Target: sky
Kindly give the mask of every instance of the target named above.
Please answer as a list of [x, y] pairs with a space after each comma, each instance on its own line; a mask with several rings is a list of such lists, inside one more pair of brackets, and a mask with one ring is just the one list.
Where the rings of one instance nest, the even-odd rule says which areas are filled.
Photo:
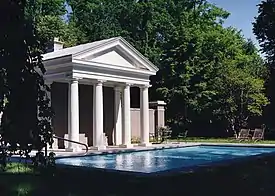
[[253, 33], [252, 28], [252, 23], [254, 20], [254, 16], [255, 18], [258, 14], [258, 10], [257, 5], [262, 1], [260, 0], [207, 0], [210, 2], [214, 4], [219, 7], [223, 8], [231, 14], [227, 20], [225, 22], [224, 26], [229, 27], [227, 26], [232, 26], [240, 30], [242, 30], [243, 34], [246, 38], [251, 38], [255, 44], [259, 47], [256, 39]]

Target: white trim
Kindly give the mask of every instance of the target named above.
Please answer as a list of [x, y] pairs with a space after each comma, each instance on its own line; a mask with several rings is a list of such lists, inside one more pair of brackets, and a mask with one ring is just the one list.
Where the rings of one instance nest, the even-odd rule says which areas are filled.
[[[141, 64], [143, 65], [151, 71], [153, 72], [157, 72], [158, 68], [144, 56], [138, 51], [130, 44], [124, 39], [121, 37], [115, 37], [105, 41], [103, 40], [99, 40], [103, 43], [95, 44], [93, 47], [92, 43], [96, 43], [95, 42], [89, 43], [87, 43], [92, 45], [90, 47], [90, 48], [77, 52], [72, 51], [71, 53], [65, 53], [65, 50], [63, 56], [62, 53], [56, 57], [50, 58], [52, 57], [45, 58], [46, 54], [43, 55], [43, 60], [45, 65], [49, 65], [61, 64], [63, 60], [63, 63], [67, 63], [70, 59], [74, 58], [77, 59], [81, 59], [91, 55], [108, 49], [109, 48], [113, 47], [117, 47], [122, 49], [129, 55]], [[57, 52], [62, 52], [62, 49]], [[69, 48], [65, 48], [64, 50], [68, 49]]]
[[[62, 82], [67, 82], [71, 78], [82, 78], [87, 81], [90, 80], [105, 80], [108, 84], [128, 83], [135, 86], [142, 85], [148, 85], [150, 82], [150, 76], [156, 75], [157, 68], [146, 58], [142, 55], [135, 49], [126, 41], [122, 37], [117, 37], [104, 41], [101, 43], [93, 45], [92, 42], [89, 46], [83, 47], [87, 49], [76, 48], [77, 50], [64, 51], [64, 55], [62, 57], [62, 50], [56, 51], [61, 54], [55, 58], [49, 58], [43, 61], [46, 71], [44, 78], [49, 81]], [[118, 50], [124, 58], [136, 67], [132, 68], [132, 67], [119, 66], [111, 64], [94, 62], [91, 60], [87, 60], [83, 59], [83, 58], [92, 56], [108, 50], [112, 50], [113, 48]], [[143, 68], [139, 68], [140, 65]]]
[[[119, 37], [119, 41], [126, 45], [128, 48], [129, 49], [130, 49], [133, 54], [133, 56], [137, 56], [139, 57], [144, 61], [146, 62], [144, 63], [145, 62], [141, 63], [146, 65], [147, 63], [147, 66], [149, 69], [150, 70], [157, 72], [159, 69], [150, 61], [143, 55], [137, 50], [129, 43], [123, 38], [121, 37]], [[128, 50], [127, 50], [128, 52], [130, 51]]]
[[151, 71], [135, 69], [136, 68], [130, 68], [121, 66], [117, 66], [113, 65], [100, 63], [89, 61], [79, 60], [75, 60], [75, 58], [72, 62], [74, 63], [74, 67], [81, 65], [82, 66], [89, 65], [99, 69], [114, 70], [119, 71], [117, 72], [136, 73], [151, 76], [151, 75], [155, 75], [155, 73]]
[[123, 77], [110, 75], [97, 73], [88, 73], [84, 71], [74, 71], [73, 73], [73, 77], [80, 77], [84, 79], [95, 79], [102, 80], [111, 81], [119, 83], [129, 83], [135, 85], [144, 85], [149, 84], [147, 83], [151, 81], [148, 79], [149, 80], [144, 80], [140, 79]]
[[[100, 51], [105, 50], [116, 45], [115, 43], [118, 41], [115, 37], [114, 39], [112, 39], [108, 41], [104, 42], [100, 44], [87, 49], [81, 51], [72, 55], [74, 59], [75, 58], [79, 59], [83, 58], [87, 58], [86, 57], [91, 55], [91, 51], [92, 52], [92, 54], [96, 53]], [[114, 45], [111, 45], [112, 44]], [[107, 48], [104, 48], [105, 47]]]
[[67, 55], [63, 56], [50, 59], [46, 59], [44, 60], [43, 58], [43, 63], [45, 67], [50, 67], [54, 66], [55, 67], [58, 63], [58, 65], [60, 64], [64, 64], [71, 63], [72, 61], [72, 55]]
[[101, 52], [110, 48], [115, 47], [123, 52], [124, 52], [131, 58], [132, 58], [140, 64], [147, 68], [154, 76], [157, 71], [158, 71], [158, 68], [151, 63], [148, 59], [141, 54], [132, 46], [125, 40], [123, 38], [119, 37], [118, 39], [111, 40], [102, 44], [96, 46], [86, 50], [73, 55], [73, 59], [78, 59], [78, 60], [87, 58], [88, 57], [93, 55], [94, 54]]

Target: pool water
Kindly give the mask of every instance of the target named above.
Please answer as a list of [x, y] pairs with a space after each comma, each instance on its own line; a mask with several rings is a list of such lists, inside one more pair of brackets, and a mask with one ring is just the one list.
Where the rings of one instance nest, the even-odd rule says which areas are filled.
[[116, 154], [96, 155], [91, 156], [75, 157], [61, 158], [56, 160], [57, 164], [77, 166], [115, 170], [136, 172], [147, 173], [151, 173], [163, 171], [180, 168], [188, 168], [205, 164], [209, 164], [220, 161], [225, 160], [230, 160], [235, 159], [241, 157], [245, 157], [267, 153], [275, 152], [275, 148], [246, 147], [212, 146], [205, 146], [201, 146], [185, 147], [145, 151], [133, 152]]

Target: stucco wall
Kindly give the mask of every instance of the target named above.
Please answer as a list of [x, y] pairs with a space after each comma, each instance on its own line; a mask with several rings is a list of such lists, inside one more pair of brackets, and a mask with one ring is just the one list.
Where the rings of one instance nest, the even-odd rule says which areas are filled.
[[[54, 132], [57, 136], [64, 137], [65, 134], [67, 134], [68, 124], [68, 84], [64, 83], [54, 83], [51, 85], [52, 91], [51, 95], [52, 99], [52, 105], [55, 112], [55, 116], [53, 122]], [[92, 147], [93, 117], [93, 85], [84, 85], [80, 84], [79, 87], [79, 110], [80, 133], [85, 133], [88, 138], [88, 145]], [[108, 142], [111, 146], [113, 141], [114, 117], [114, 93], [113, 88], [105, 87], [103, 88], [104, 106], [104, 131], [108, 137]], [[139, 103], [139, 88], [131, 88], [131, 111], [132, 133], [132, 137], [140, 137], [140, 116]], [[150, 132], [154, 132], [155, 121], [154, 116], [154, 110], [150, 109], [149, 115], [150, 117]], [[63, 141], [59, 141], [59, 148], [64, 148]]]
[[[131, 115], [132, 137], [136, 138], [140, 138], [140, 109], [138, 108], [131, 108]], [[154, 133], [155, 126], [154, 111], [155, 110], [151, 109], [149, 111], [149, 121], [150, 133]]]

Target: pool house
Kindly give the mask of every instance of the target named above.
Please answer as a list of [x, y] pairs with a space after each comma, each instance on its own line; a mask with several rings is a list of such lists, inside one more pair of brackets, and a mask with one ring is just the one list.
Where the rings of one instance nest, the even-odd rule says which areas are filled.
[[[45, 80], [47, 84], [51, 86], [50, 99], [56, 115], [53, 120], [54, 135], [87, 144], [91, 149], [100, 150], [104, 150], [107, 146], [111, 145], [128, 148], [133, 146], [131, 140], [135, 138], [139, 140], [139, 146], [150, 146], [149, 136], [154, 134], [157, 127], [164, 126], [164, 109], [165, 103], [162, 101], [157, 101], [149, 102], [148, 90], [150, 87], [150, 76], [154, 76], [159, 69], [154, 65], [125, 40], [121, 36], [67, 48], [63, 48], [63, 43], [55, 38], [52, 48], [54, 50], [43, 55], [43, 62], [46, 69]], [[55, 140], [53, 145], [53, 149], [64, 148], [69, 151], [77, 151], [81, 150], [81, 146], [73, 143]]]

